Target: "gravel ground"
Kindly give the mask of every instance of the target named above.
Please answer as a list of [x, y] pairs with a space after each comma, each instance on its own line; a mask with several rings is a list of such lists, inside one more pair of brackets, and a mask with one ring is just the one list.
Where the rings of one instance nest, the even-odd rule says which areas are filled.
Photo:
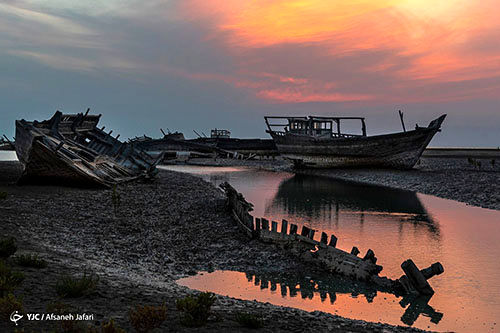
[[[150, 183], [136, 183], [119, 186], [116, 192], [120, 202], [115, 212], [112, 199], [113, 190], [95, 190], [39, 186], [17, 186], [12, 184], [22, 170], [17, 162], [0, 162], [0, 190], [8, 193], [7, 199], [0, 201], [0, 211], [2, 219], [2, 237], [13, 235], [18, 239], [19, 253], [35, 252], [48, 261], [48, 267], [40, 270], [15, 267], [25, 273], [26, 278], [17, 294], [23, 296], [25, 309], [30, 312], [45, 312], [46, 306], [58, 299], [53, 286], [61, 276], [79, 274], [86, 270], [95, 272], [101, 277], [97, 290], [86, 298], [63, 300], [83, 312], [95, 313], [94, 324], [113, 318], [129, 332], [128, 311], [135, 304], [161, 304], [165, 302], [167, 306], [167, 319], [159, 331], [173, 332], [182, 331], [247, 331], [234, 321], [234, 312], [243, 311], [263, 316], [266, 332], [326, 332], [397, 332], [420, 331], [414, 329], [347, 319], [319, 312], [308, 312], [251, 301], [245, 301], [219, 296], [214, 306], [214, 315], [205, 327], [198, 329], [188, 329], [181, 326], [174, 300], [194, 292], [176, 284], [175, 280], [201, 270], [208, 271], [220, 269], [261, 272], [286, 271], [311, 271], [315, 269], [297, 262], [285, 252], [255, 241], [248, 241], [237, 229], [225, 208], [223, 194], [210, 184], [187, 174], [161, 171], [158, 179]], [[27, 331], [50, 330], [55, 323], [25, 321], [19, 325]], [[0, 322], [0, 331], [12, 331], [14, 327], [11, 322]]]
[[411, 170], [361, 169], [323, 169], [293, 170], [292, 165], [280, 159], [255, 161], [199, 159], [189, 161], [189, 164], [202, 165], [228, 165], [256, 167], [276, 171], [286, 171], [331, 177], [346, 180], [409, 190], [454, 200], [485, 208], [500, 210], [500, 159], [493, 163], [487, 159], [481, 160], [481, 167], [472, 164], [465, 158], [421, 158], [420, 162]]

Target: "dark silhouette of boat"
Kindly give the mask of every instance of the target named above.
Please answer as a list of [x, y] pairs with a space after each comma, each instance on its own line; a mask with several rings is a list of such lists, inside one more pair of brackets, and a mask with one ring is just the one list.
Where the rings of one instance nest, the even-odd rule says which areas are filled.
[[[427, 127], [416, 127], [414, 130], [382, 135], [367, 136], [365, 119], [361, 117], [319, 117], [315, 116], [303, 117], [276, 117], [266, 116], [265, 120], [268, 128], [267, 132], [271, 135], [280, 154], [285, 158], [293, 161], [296, 167], [312, 167], [319, 168], [342, 167], [375, 167], [405, 169], [409, 169], [414, 166], [433, 137], [439, 131], [446, 114], [432, 121]], [[341, 132], [341, 123], [345, 120], [360, 120], [362, 127], [362, 134], [349, 134]], [[281, 123], [270, 123], [270, 121], [281, 121]]]
[[15, 145], [18, 158], [25, 168], [19, 182], [20, 184], [31, 183], [55, 184], [75, 186], [94, 187], [109, 187], [113, 185], [143, 177], [152, 177], [156, 172], [156, 165], [163, 157], [154, 158], [146, 153], [135, 148], [132, 144], [124, 143], [118, 140], [119, 134], [116, 138], [111, 136], [112, 131], [108, 133], [104, 132], [104, 128], [97, 128], [101, 115], [89, 115], [89, 110], [84, 114], [63, 114], [58, 110], [51, 119], [40, 122], [36, 121], [30, 122], [23, 120], [16, 121], [16, 136]]

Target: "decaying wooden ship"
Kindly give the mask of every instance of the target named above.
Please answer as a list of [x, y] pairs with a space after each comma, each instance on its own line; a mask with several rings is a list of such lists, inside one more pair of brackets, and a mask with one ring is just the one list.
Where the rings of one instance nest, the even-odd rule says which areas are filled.
[[115, 137], [111, 136], [112, 130], [108, 133], [104, 132], [104, 127], [97, 128], [101, 115], [89, 115], [89, 110], [84, 114], [63, 114], [58, 110], [51, 119], [40, 122], [36, 121], [30, 122], [23, 120], [16, 121], [16, 152], [19, 160], [25, 167], [19, 183], [43, 183], [91, 187], [109, 187], [119, 183], [130, 181], [143, 177], [152, 177], [156, 172], [156, 166], [163, 156], [154, 158], [130, 144], [119, 141], [119, 135]]
[[213, 129], [210, 137], [201, 137], [194, 139], [185, 139], [182, 133], [177, 132], [173, 133], [165, 133], [162, 129], [163, 137], [158, 139], [154, 139], [146, 136], [138, 137], [131, 140], [136, 146], [151, 154], [164, 153], [166, 159], [175, 159], [178, 155], [183, 153], [188, 154], [192, 157], [210, 157], [214, 156], [225, 157], [239, 157], [252, 158], [258, 156], [271, 156], [278, 155], [276, 147], [272, 139], [247, 139], [231, 138], [228, 130]]
[[14, 150], [15, 148], [13, 141], [12, 143], [5, 135], [2, 137], [0, 137], [0, 151], [7, 151]]
[[[413, 130], [383, 135], [367, 136], [365, 118], [359, 117], [319, 117], [315, 116], [303, 117], [282, 117], [266, 116], [265, 121], [268, 128], [267, 132], [271, 135], [280, 154], [285, 158], [293, 161], [295, 166], [299, 168], [304, 167], [324, 168], [337, 167], [374, 167], [404, 169], [409, 169], [414, 166], [433, 137], [439, 130], [446, 116], [445, 114], [432, 121], [427, 127], [417, 127]], [[361, 134], [349, 134], [341, 131], [341, 123], [346, 120], [355, 120], [361, 122]]]

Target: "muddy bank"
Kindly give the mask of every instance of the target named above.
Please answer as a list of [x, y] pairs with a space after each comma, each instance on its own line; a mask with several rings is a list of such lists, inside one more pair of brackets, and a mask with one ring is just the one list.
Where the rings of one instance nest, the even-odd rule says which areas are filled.
[[417, 164], [413, 170], [360, 169], [325, 169], [293, 170], [292, 165], [280, 159], [272, 160], [236, 161], [219, 159], [197, 159], [189, 161], [189, 164], [204, 165], [214, 165], [229, 166], [229, 165], [254, 167], [277, 171], [286, 171], [306, 174], [323, 176], [402, 189], [433, 195], [446, 199], [450, 199], [485, 208], [500, 210], [500, 159], [493, 163], [487, 159], [480, 160], [481, 166], [471, 163], [465, 158], [421, 158], [420, 163]]
[[[3, 222], [1, 236], [14, 235], [19, 241], [19, 252], [37, 252], [49, 262], [48, 267], [40, 270], [15, 267], [27, 275], [17, 294], [23, 295], [25, 311], [44, 312], [48, 304], [58, 299], [53, 285], [63, 275], [81, 274], [84, 270], [93, 271], [101, 277], [97, 290], [89, 296], [73, 300], [62, 300], [83, 312], [95, 314], [94, 324], [114, 317], [120, 326], [131, 330], [127, 312], [134, 304], [167, 304], [167, 318], [160, 331], [189, 331], [179, 323], [179, 314], [175, 307], [175, 300], [193, 292], [176, 284], [175, 279], [199, 272], [219, 269], [260, 272], [286, 272], [311, 271], [315, 269], [297, 262], [286, 253], [255, 241], [248, 241], [238, 230], [226, 210], [222, 193], [210, 184], [190, 175], [163, 171], [156, 182], [128, 184], [118, 187], [113, 205], [113, 190], [87, 190], [58, 187], [18, 187], [12, 183], [21, 170], [16, 162], [0, 162], [0, 190], [8, 193], [7, 199], [0, 201], [0, 210]], [[215, 314], [206, 327], [195, 331], [246, 331], [235, 321], [234, 314], [238, 311], [252, 312], [265, 318], [265, 331], [292, 331], [387, 332], [418, 331], [413, 329], [347, 319], [319, 312], [308, 313], [304, 311], [219, 296], [213, 308]], [[20, 327], [28, 331], [53, 328], [53, 323], [22, 322]], [[0, 331], [13, 330], [13, 323], [1, 322]]]

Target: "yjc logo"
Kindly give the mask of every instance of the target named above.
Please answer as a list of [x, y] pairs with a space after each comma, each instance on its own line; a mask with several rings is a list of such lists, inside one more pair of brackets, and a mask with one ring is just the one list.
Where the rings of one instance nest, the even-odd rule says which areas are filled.
[[23, 315], [18, 314], [18, 311], [17, 310], [12, 313], [11, 312], [10, 319], [11, 321], [15, 323], [16, 327], [18, 325], [17, 321], [19, 321], [22, 317], [23, 319]]

